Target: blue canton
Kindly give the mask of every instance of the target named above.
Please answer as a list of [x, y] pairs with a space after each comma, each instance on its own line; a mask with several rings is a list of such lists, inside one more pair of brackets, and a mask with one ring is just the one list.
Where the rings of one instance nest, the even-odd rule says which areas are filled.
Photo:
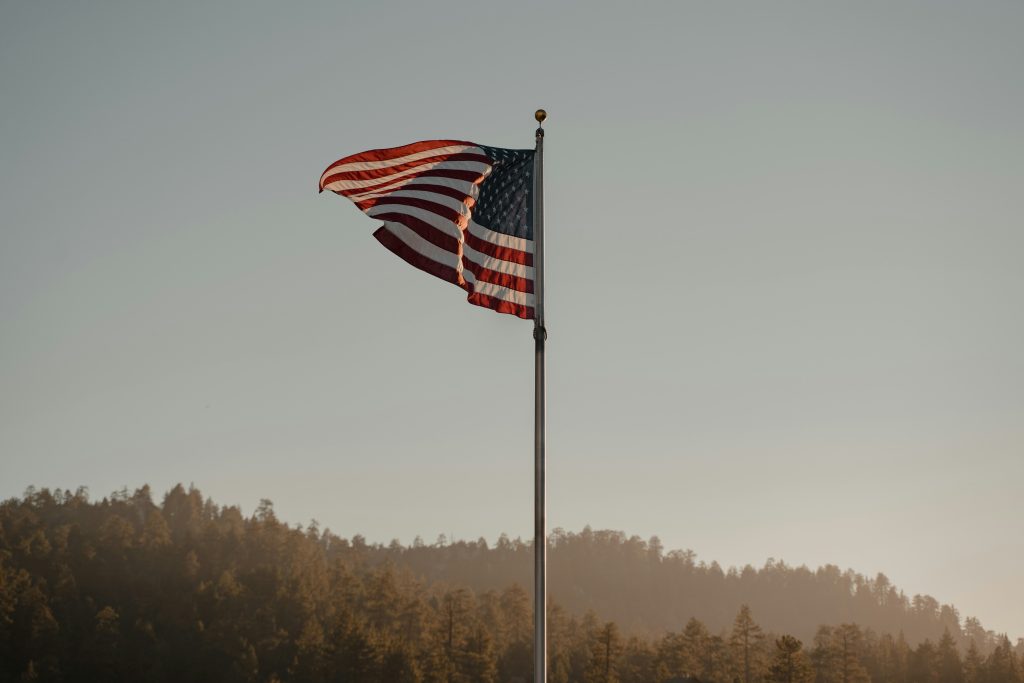
[[480, 146], [486, 155], [494, 161], [492, 171], [482, 183], [477, 201], [472, 210], [472, 221], [493, 231], [533, 241], [532, 203], [534, 150], [518, 150]]

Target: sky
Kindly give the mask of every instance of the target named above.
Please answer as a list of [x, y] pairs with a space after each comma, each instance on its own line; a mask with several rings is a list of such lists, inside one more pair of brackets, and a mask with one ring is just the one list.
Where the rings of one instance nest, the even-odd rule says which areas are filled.
[[281, 518], [379, 542], [532, 535], [532, 324], [466, 304], [463, 292], [401, 262], [371, 238], [377, 224], [340, 197], [315, 191], [320, 174], [331, 161], [363, 150], [443, 137], [518, 149], [533, 146], [534, 109], [547, 108], [545, 163], [548, 360], [548, 519], [552, 529], [615, 528], [728, 565], [762, 565], [767, 559], [885, 573], [908, 594], [928, 593], [997, 631], [1024, 637], [1024, 267], [1024, 40], [1024, 4], [922, 2], [420, 3], [123, 2], [0, 3], [0, 498], [19, 496], [27, 486], [88, 487], [94, 497], [149, 483], [159, 495], [180, 481], [248, 513], [268, 497]]

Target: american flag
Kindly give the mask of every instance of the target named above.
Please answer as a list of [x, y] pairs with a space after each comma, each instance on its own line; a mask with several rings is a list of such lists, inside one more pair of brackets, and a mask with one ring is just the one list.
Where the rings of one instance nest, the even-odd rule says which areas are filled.
[[320, 178], [320, 192], [327, 189], [350, 199], [364, 213], [384, 223], [373, 235], [381, 244], [413, 266], [467, 290], [469, 303], [528, 319], [534, 318], [534, 291], [532, 196], [534, 151], [495, 148], [462, 141], [430, 140], [393, 148], [367, 151], [340, 159], [329, 166]]

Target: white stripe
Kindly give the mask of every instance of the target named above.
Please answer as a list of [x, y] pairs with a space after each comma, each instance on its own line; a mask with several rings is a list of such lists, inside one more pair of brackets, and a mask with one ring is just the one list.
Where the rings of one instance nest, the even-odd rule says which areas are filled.
[[[425, 240], [419, 235], [407, 227], [399, 223], [385, 222], [384, 225], [387, 230], [416, 252], [444, 266], [461, 271], [462, 265], [458, 254], [452, 253]], [[468, 280], [472, 278], [472, 273], [464, 273]]]
[[[392, 198], [404, 197], [424, 200], [450, 209], [468, 218], [470, 215], [470, 209], [465, 203], [443, 194], [426, 191], [407, 191], [409, 190], [389, 193], [385, 194], [375, 206], [386, 206]], [[395, 203], [395, 206], [406, 206]]]
[[424, 239], [418, 234], [403, 224], [391, 222], [385, 222], [385, 228], [407, 246], [419, 254], [443, 266], [451, 268], [461, 274], [466, 281], [471, 284], [475, 284], [475, 277], [470, 271], [465, 271], [459, 255], [443, 249]]
[[534, 268], [532, 267], [501, 259], [478, 252], [467, 244], [464, 244], [463, 249], [465, 259], [469, 260], [487, 269], [502, 273], [533, 280], [534, 276]]
[[468, 231], [475, 236], [496, 245], [511, 248], [530, 253], [533, 253], [533, 241], [493, 231], [472, 221], [468, 224]]
[[365, 193], [353, 195], [347, 195], [346, 198], [354, 202], [358, 202], [363, 200], [387, 195], [396, 189], [418, 181], [435, 185], [451, 188], [463, 193], [467, 196], [475, 199], [479, 194], [480, 185], [466, 181], [451, 178], [431, 177], [429, 178], [407, 178], [381, 188], [375, 189]]
[[534, 306], [534, 295], [490, 283], [477, 281], [471, 272], [462, 269], [462, 265], [458, 255], [443, 249], [425, 240], [417, 234], [402, 224], [390, 222], [385, 222], [385, 228], [407, 246], [419, 254], [441, 265], [461, 272], [465, 280], [473, 286], [473, 291], [494, 298], [526, 306]]
[[[372, 207], [365, 212], [368, 216], [375, 217], [379, 214], [388, 213], [398, 213], [409, 215], [422, 221], [441, 232], [463, 243], [464, 235], [454, 223], [432, 212], [416, 207], [401, 205], [387, 205], [383, 204]], [[501, 259], [479, 252], [467, 244], [463, 244], [463, 251], [468, 259], [488, 269], [521, 277], [533, 279], [535, 271], [532, 267]], [[515, 238], [510, 238], [518, 244], [528, 244], [528, 253], [532, 253], [532, 241]], [[508, 236], [488, 230], [487, 232], [504, 237]], [[478, 225], [478, 230], [486, 230]]]
[[379, 205], [370, 208], [363, 213], [373, 218], [382, 213], [398, 213], [408, 215], [418, 219], [446, 234], [455, 238], [461, 242], [464, 238], [462, 232], [455, 223], [432, 212], [415, 207], [400, 205]]
[[468, 171], [486, 176], [491, 170], [491, 165], [478, 162], [461, 161], [455, 162], [444, 161], [431, 164], [425, 164], [384, 176], [366, 180], [338, 180], [325, 185], [324, 188], [336, 192], [347, 189], [353, 189], [367, 187], [385, 182], [391, 179], [422, 173], [428, 170], [449, 170]]
[[339, 165], [328, 168], [322, 177], [344, 172], [360, 171], [385, 168], [436, 156], [463, 153], [470, 153], [484, 155], [483, 150], [475, 146], [467, 145], [440, 147], [386, 160], [354, 162]]
[[522, 292], [486, 282], [478, 281], [473, 284], [474, 292], [483, 294], [490, 297], [506, 301], [525, 306], [534, 306], [534, 298], [533, 294]]

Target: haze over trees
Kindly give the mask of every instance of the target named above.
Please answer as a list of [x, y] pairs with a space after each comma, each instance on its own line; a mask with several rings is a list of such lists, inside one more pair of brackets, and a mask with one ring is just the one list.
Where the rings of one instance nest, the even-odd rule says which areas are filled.
[[[512, 682], [532, 680], [532, 604], [529, 592], [532, 551], [529, 544], [503, 537], [492, 548], [484, 541], [374, 545], [359, 536], [344, 540], [314, 523], [294, 528], [278, 520], [268, 500], [250, 517], [202, 498], [198, 489], [176, 486], [156, 505], [148, 487], [91, 502], [86, 492], [35, 490], [0, 504], [0, 681], [262, 681]], [[646, 541], [616, 532], [553, 533], [551, 558], [550, 662], [552, 683], [651, 683], [692, 676], [710, 683], [835, 682], [1023, 683], [1024, 640], [1015, 644], [928, 596], [906, 597], [881, 574], [871, 579], [830, 566], [812, 570], [769, 560], [763, 568], [724, 569], [697, 561], [692, 551], [665, 552], [656, 538]]]

